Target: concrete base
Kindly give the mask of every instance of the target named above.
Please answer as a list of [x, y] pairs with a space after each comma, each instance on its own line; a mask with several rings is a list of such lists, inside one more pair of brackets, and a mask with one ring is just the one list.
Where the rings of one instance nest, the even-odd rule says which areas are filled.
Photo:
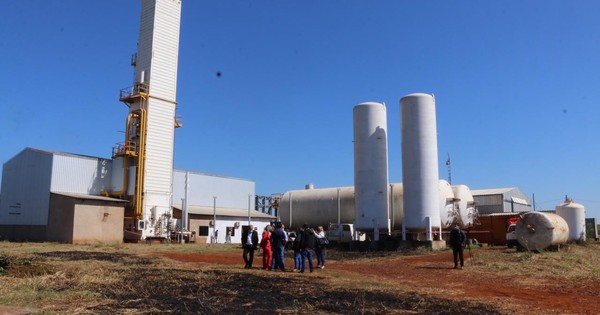
[[421, 247], [425, 247], [432, 250], [442, 250], [446, 249], [446, 241], [442, 240], [435, 240], [433, 241], [401, 241], [400, 240], [398, 249], [413, 249]]

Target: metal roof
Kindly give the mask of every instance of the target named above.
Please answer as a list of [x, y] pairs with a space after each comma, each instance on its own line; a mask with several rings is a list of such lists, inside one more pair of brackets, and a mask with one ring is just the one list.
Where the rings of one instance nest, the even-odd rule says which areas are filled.
[[175, 169], [172, 171], [177, 172], [185, 173], [188, 172], [191, 174], [201, 175], [206, 176], [223, 178], [228, 179], [239, 180], [246, 181], [255, 182], [255, 180], [235, 177], [225, 175], [210, 173], [205, 172], [188, 170], [180, 169]]
[[68, 197], [81, 199], [90, 200], [94, 200], [105, 201], [116, 202], [127, 203], [130, 201], [125, 200], [107, 197], [101, 196], [82, 194], [74, 193], [54, 192], [50, 192], [53, 194], [60, 195]]
[[519, 188], [515, 187], [509, 187], [507, 188], [501, 188], [487, 189], [471, 190], [471, 192], [473, 196], [490, 195], [496, 195], [503, 194], [510, 191], [517, 189]]
[[[237, 217], [248, 217], [249, 211], [243, 209], [225, 208], [221, 208], [217, 207], [216, 210], [216, 215], [222, 216]], [[213, 215], [215, 211], [213, 207], [200, 206], [196, 206], [188, 205], [188, 210], [189, 214], [208, 215]], [[276, 219], [276, 217], [260, 212], [254, 210], [250, 210], [250, 217], [255, 218]], [[173, 205], [173, 208], [181, 211], [181, 205]]]
[[43, 153], [57, 155], [70, 156], [84, 158], [97, 159], [101, 159], [110, 160], [110, 158], [106, 158], [87, 155], [73, 153], [58, 151], [41, 149], [37, 148], [27, 147], [20, 152], [22, 152], [28, 150], [35, 151]]

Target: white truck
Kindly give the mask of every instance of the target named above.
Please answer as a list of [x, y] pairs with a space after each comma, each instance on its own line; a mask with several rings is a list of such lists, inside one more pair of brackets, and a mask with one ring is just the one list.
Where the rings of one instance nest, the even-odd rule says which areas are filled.
[[327, 231], [326, 236], [331, 244], [336, 244], [350, 243], [353, 241], [365, 241], [366, 237], [365, 233], [361, 232], [355, 230], [353, 224], [341, 223], [343, 224], [330, 224]]

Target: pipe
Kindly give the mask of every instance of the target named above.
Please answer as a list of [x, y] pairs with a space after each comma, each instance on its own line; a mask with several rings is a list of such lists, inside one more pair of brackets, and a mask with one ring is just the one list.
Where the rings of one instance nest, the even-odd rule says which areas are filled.
[[138, 163], [137, 168], [138, 168], [136, 185], [135, 200], [135, 204], [136, 216], [139, 220], [143, 218], [143, 194], [145, 163], [146, 132], [147, 124], [147, 120], [146, 109], [141, 108], [136, 112], [139, 112], [140, 120], [140, 138], [138, 159]]

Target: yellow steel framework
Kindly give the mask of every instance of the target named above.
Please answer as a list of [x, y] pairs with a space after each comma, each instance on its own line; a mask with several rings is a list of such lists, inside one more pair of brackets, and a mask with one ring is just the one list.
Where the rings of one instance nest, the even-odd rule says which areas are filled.
[[126, 124], [126, 132], [124, 144], [119, 144], [113, 148], [113, 158], [119, 157], [123, 157], [123, 171], [122, 190], [114, 192], [103, 192], [104, 195], [124, 199], [126, 198], [129, 181], [129, 165], [136, 165], [136, 176], [133, 196], [131, 197], [132, 204], [129, 208], [133, 210], [136, 219], [143, 219], [143, 195], [146, 145], [147, 119], [148, 85], [139, 83], [132, 87], [121, 90], [120, 97], [120, 101], [125, 103], [129, 107], [135, 104], [139, 104], [138, 108], [131, 110], [127, 117]]

